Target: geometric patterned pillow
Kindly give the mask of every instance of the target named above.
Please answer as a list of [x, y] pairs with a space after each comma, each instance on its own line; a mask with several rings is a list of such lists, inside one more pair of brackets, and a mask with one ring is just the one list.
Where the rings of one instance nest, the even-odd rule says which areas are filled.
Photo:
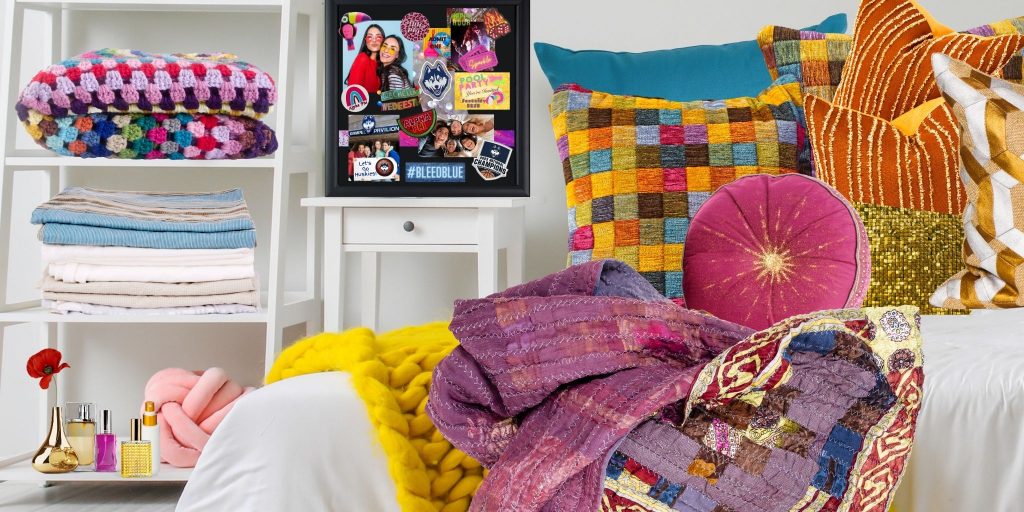
[[762, 50], [769, 72], [773, 79], [783, 75], [791, 75], [798, 79], [806, 94], [812, 94], [828, 101], [832, 101], [842, 74], [843, 67], [850, 52], [853, 37], [848, 35], [797, 30], [778, 26], [765, 26], [758, 35], [757, 40]]
[[573, 85], [561, 87], [553, 96], [550, 112], [565, 178], [569, 228], [569, 265], [610, 257], [626, 262], [645, 277], [661, 294], [683, 304], [682, 254], [690, 217], [717, 188], [747, 174], [811, 173], [810, 152], [806, 142], [799, 85], [789, 76], [769, 87], [756, 98], [745, 97], [716, 101], [681, 102], [595, 92]]
[[1024, 197], [1020, 193], [1024, 167], [1024, 86], [1015, 85], [980, 72], [965, 63], [937, 53], [932, 59], [938, 85], [957, 119], [962, 134], [960, 152], [962, 164], [960, 175], [970, 199], [963, 216], [963, 225], [966, 236], [963, 251], [965, 269], [953, 276], [935, 291], [930, 303], [934, 306], [959, 309], [1024, 307], [1024, 271]]
[[[775, 79], [783, 75], [792, 75], [800, 82], [805, 92], [832, 102], [853, 42], [853, 35], [803, 31], [777, 26], [765, 26], [757, 37], [771, 77]], [[990, 24], [967, 30], [962, 33], [988, 37], [997, 35], [1024, 34], [1024, 16]], [[1000, 74], [1004, 80], [1017, 83], [1023, 83], [1024, 54], [1018, 54], [1009, 61]]]

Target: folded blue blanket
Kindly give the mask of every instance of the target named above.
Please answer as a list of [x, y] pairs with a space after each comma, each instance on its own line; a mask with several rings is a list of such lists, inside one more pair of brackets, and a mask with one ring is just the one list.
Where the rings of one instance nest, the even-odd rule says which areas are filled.
[[40, 230], [40, 239], [47, 244], [110, 246], [167, 249], [220, 249], [251, 248], [256, 246], [256, 230], [252, 229], [212, 232], [162, 231], [151, 231], [127, 229], [117, 229], [102, 227], [46, 222]]
[[167, 193], [106, 191], [72, 186], [33, 210], [31, 221], [35, 224], [48, 224], [52, 223], [107, 228], [125, 230], [208, 233], [237, 231], [255, 229], [240, 189], [208, 193]]

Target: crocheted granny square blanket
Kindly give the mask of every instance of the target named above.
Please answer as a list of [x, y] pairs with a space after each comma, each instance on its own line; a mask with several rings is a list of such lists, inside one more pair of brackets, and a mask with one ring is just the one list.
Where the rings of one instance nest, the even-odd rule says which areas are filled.
[[162, 54], [123, 49], [102, 49], [85, 53], [49, 66], [37, 73], [21, 93], [17, 108], [35, 110], [43, 114], [57, 117], [98, 112], [176, 113], [181, 112], [237, 115], [258, 118], [268, 113], [278, 98], [274, 80], [264, 71], [229, 54]]
[[87, 158], [99, 157], [125, 159], [170, 159], [174, 160], [195, 159], [205, 160], [254, 158], [272, 154], [279, 147], [274, 131], [261, 121], [243, 116], [180, 113], [128, 114], [100, 113], [54, 117], [31, 110], [18, 114], [28, 133], [39, 145], [60, 155]]

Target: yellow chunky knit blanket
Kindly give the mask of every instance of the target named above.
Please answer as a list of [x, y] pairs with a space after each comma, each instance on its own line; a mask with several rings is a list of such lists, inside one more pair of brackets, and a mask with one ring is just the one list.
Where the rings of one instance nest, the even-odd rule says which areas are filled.
[[404, 512], [465, 512], [485, 473], [484, 468], [476, 461], [450, 445], [435, 428], [425, 411], [432, 370], [458, 344], [444, 321], [419, 326], [408, 327], [377, 336], [369, 329], [359, 328], [340, 333], [324, 333], [298, 342], [281, 353], [266, 378], [267, 384], [295, 376], [324, 371], [345, 371], [350, 373], [358, 395], [362, 398], [389, 461], [389, 471], [396, 484], [398, 502]]

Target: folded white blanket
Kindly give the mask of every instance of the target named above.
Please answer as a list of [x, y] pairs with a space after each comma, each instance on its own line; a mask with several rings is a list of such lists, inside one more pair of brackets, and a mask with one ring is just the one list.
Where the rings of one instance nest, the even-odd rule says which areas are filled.
[[255, 269], [253, 265], [179, 266], [164, 266], [102, 265], [71, 263], [50, 263], [47, 267], [47, 274], [59, 281], [84, 283], [100, 281], [133, 282], [186, 283], [255, 278]]
[[252, 265], [255, 261], [253, 248], [226, 249], [158, 249], [110, 246], [91, 246], [42, 244], [42, 258], [45, 263], [81, 263], [103, 265], [164, 266], [184, 266], [195, 265], [202, 266], [225, 265]]
[[71, 302], [57, 302], [44, 300], [41, 305], [51, 308], [54, 312], [63, 314], [74, 313], [104, 315], [122, 314], [143, 315], [189, 315], [253, 313], [258, 312], [259, 308], [253, 306], [237, 304], [214, 305], [147, 309], [133, 309]]
[[199, 306], [226, 304], [239, 304], [255, 306], [259, 306], [260, 297], [258, 291], [212, 295], [194, 296], [139, 296], [49, 292], [43, 292], [42, 299], [57, 302], [74, 302], [86, 304], [119, 307], [133, 309], [146, 309]]
[[121, 282], [107, 282], [103, 281], [86, 283], [66, 282], [55, 280], [47, 274], [40, 285], [42, 292], [48, 292], [137, 296], [203, 296], [255, 291], [259, 289], [257, 278], [252, 278], [190, 283]]

